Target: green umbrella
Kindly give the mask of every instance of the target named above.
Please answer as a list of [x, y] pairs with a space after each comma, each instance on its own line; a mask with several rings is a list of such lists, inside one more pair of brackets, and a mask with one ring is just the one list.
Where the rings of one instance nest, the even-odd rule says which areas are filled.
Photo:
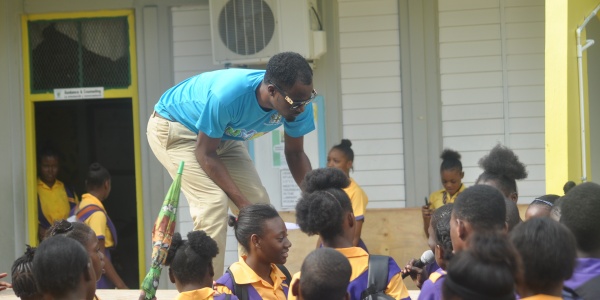
[[172, 237], [175, 229], [176, 212], [179, 202], [181, 182], [181, 175], [183, 171], [184, 164], [183, 160], [179, 166], [176, 176], [166, 195], [162, 206], [152, 232], [152, 245], [153, 247], [151, 268], [141, 284], [141, 288], [145, 295], [145, 299], [150, 300], [154, 298], [156, 293], [162, 268], [172, 241]]

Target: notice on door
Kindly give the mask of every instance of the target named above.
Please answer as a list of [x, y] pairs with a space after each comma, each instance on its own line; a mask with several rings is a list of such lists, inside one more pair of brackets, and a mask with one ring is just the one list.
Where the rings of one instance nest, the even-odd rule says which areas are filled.
[[58, 89], [54, 89], [54, 96], [55, 100], [60, 100], [83, 99], [99, 99], [104, 98], [104, 87], [86, 87], [84, 88], [76, 88]]

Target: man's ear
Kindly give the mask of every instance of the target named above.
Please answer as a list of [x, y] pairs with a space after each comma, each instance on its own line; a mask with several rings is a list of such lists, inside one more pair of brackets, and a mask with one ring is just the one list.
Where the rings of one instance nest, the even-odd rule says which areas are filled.
[[174, 276], [171, 268], [169, 268], [169, 272], [168, 273], [170, 282], [173, 283], [175, 283], [175, 278]]
[[462, 171], [461, 174], [461, 179], [465, 178], [464, 177], [464, 171]]
[[300, 278], [297, 279], [292, 285], [291, 290], [292, 288], [292, 295], [300, 299]]

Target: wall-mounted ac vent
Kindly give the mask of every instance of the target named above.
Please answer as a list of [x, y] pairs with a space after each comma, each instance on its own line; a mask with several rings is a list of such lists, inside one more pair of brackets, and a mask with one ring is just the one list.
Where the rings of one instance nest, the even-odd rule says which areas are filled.
[[299, 53], [309, 60], [317, 59], [326, 52], [326, 37], [322, 27], [315, 0], [210, 0], [210, 9], [213, 55], [215, 64], [226, 64], [230, 63], [245, 64], [265, 63], [274, 54], [285, 51], [293, 51]]

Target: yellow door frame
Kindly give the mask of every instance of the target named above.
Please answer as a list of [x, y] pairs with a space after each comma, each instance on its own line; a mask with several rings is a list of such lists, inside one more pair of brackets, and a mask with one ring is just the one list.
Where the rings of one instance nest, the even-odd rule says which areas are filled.
[[136, 206], [137, 213], [139, 280], [141, 282], [146, 273], [143, 212], [140, 139], [138, 85], [135, 29], [134, 14], [132, 10], [109, 10], [103, 11], [64, 13], [35, 14], [22, 16], [22, 37], [23, 51], [25, 116], [26, 164], [27, 212], [29, 217], [27, 221], [28, 227], [28, 237], [30, 245], [37, 245], [38, 212], [37, 207], [37, 172], [36, 159], [34, 103], [42, 101], [55, 101], [53, 92], [31, 94], [30, 78], [30, 55], [28, 31], [28, 21], [44, 20], [96, 18], [109, 17], [126, 17], [128, 22], [131, 85], [127, 88], [109, 89], [104, 90], [104, 98], [132, 98], [132, 104], [134, 142]]

